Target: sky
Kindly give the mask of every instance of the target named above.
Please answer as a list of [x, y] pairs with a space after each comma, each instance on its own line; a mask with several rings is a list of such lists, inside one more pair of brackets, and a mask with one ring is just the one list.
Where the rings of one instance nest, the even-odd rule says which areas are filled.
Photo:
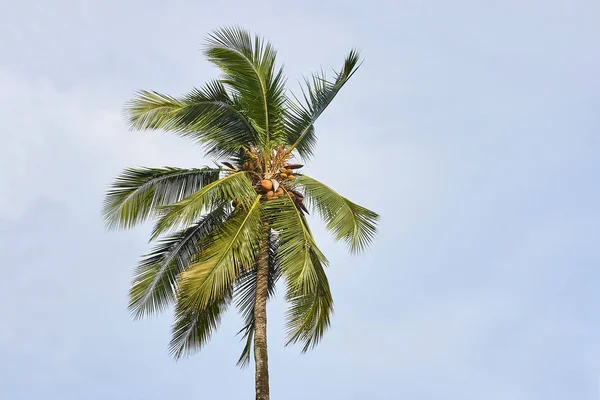
[[559, 400], [600, 398], [600, 245], [600, 186], [600, 100], [599, 1], [495, 0], [298, 1], [53, 1], [1, 1], [0, 30], [0, 229], [0, 399], [253, 399], [253, 368], [240, 369], [234, 366], [244, 344], [235, 335], [243, 322], [233, 309], [206, 347], [197, 355], [175, 363], [167, 354], [171, 314], [134, 322], [127, 310], [127, 292], [138, 257], [148, 251], [149, 224], [130, 231], [106, 232], [100, 214], [103, 194], [114, 176], [127, 166], [199, 166], [212, 163], [190, 141], [159, 132], [129, 132], [122, 116], [123, 106], [139, 88], [179, 95], [219, 74], [200, 52], [207, 34], [220, 26], [240, 25], [269, 39], [277, 48], [293, 91], [304, 76], [321, 68], [338, 68], [349, 49], [359, 47], [365, 62], [316, 125], [320, 145], [305, 171], [353, 200], [381, 214], [379, 235], [367, 254], [353, 256], [331, 239], [319, 221], [310, 219], [319, 243], [330, 262], [329, 273], [336, 309], [330, 330], [316, 350], [303, 355], [299, 346], [284, 347], [284, 301], [280, 298], [269, 303], [269, 352], [272, 399]]

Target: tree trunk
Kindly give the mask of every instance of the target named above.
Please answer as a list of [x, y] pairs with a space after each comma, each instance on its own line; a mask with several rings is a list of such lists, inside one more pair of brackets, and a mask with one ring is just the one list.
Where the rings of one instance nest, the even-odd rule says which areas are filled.
[[266, 305], [268, 295], [269, 265], [269, 246], [270, 230], [267, 224], [265, 224], [266, 230], [265, 237], [262, 244], [257, 264], [256, 296], [255, 300], [254, 317], [255, 328], [254, 339], [255, 377], [256, 400], [269, 400], [269, 383], [268, 364], [267, 341], [266, 332], [267, 328]]

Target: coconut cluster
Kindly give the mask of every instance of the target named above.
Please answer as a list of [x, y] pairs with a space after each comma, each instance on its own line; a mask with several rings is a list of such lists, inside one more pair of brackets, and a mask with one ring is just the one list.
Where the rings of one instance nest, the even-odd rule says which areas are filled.
[[[289, 196], [300, 209], [307, 212], [306, 208], [303, 203], [304, 197], [302, 194], [289, 188], [289, 182], [295, 179], [294, 170], [304, 167], [300, 164], [290, 164], [284, 165], [272, 172], [268, 174], [263, 175], [260, 166], [252, 161], [247, 161], [240, 167], [235, 167], [229, 163], [222, 163], [228, 167], [235, 170], [243, 170], [256, 172], [250, 175], [256, 188], [257, 193], [262, 194], [264, 199], [268, 201], [273, 200], [285, 195]], [[236, 207], [239, 203], [238, 198], [232, 201], [232, 207]]]
[[[302, 167], [302, 165], [297, 164], [295, 165], [286, 165], [278, 169], [276, 173], [269, 179], [263, 179], [259, 181], [260, 192], [265, 195], [265, 200], [271, 200], [276, 199], [280, 196], [284, 195], [286, 191], [281, 183], [295, 179], [293, 174], [293, 170]], [[297, 196], [294, 192], [287, 190], [290, 196], [293, 200]]]

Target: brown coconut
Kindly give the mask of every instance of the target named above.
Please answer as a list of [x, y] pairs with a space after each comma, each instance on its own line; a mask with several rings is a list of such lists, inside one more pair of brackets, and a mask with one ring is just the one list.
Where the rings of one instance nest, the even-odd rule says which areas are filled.
[[284, 191], [282, 187], [279, 187], [277, 191], [274, 193], [277, 195], [283, 195], [284, 193]]
[[271, 191], [273, 187], [273, 182], [272, 184], [271, 180], [265, 179], [263, 180], [261, 180], [260, 184], [262, 189], [266, 192]]
[[282, 179], [287, 179], [288, 175], [285, 173], [281, 173], [280, 175]]

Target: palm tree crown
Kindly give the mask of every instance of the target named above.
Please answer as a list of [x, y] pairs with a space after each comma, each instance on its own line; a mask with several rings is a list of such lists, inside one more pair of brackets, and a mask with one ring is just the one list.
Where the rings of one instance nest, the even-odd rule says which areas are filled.
[[[221, 70], [222, 76], [178, 98], [151, 91], [140, 91], [125, 109], [133, 130], [165, 130], [190, 138], [202, 146], [206, 155], [219, 160], [218, 166], [193, 169], [167, 168], [126, 169], [114, 182], [106, 195], [103, 212], [107, 225], [112, 228], [130, 228], [148, 219], [157, 221], [151, 237], [157, 242], [151, 253], [144, 255], [136, 270], [130, 293], [130, 309], [136, 317], [143, 317], [175, 304], [175, 318], [170, 350], [175, 359], [197, 351], [208, 339], [231, 302], [237, 306], [246, 321], [241, 331], [247, 340], [238, 364], [244, 365], [249, 362], [257, 324], [257, 306], [262, 307], [259, 298], [271, 295], [279, 277], [285, 280], [285, 297], [289, 304], [286, 326], [289, 343], [302, 342], [303, 351], [313, 348], [329, 325], [333, 302], [324, 268], [328, 261], [316, 245], [305, 216], [309, 206], [322, 218], [335, 239], [345, 241], [352, 253], [366, 248], [376, 232], [377, 214], [350, 201], [320, 182], [300, 172], [302, 165], [295, 160], [309, 160], [316, 144], [314, 123], [357, 69], [359, 58], [356, 50], [349, 53], [340, 71], [329, 81], [323, 72], [306, 79], [301, 100], [286, 93], [283, 71], [276, 64], [276, 52], [270, 44], [238, 28], [225, 28], [210, 34], [204, 51], [209, 60]], [[261, 262], [264, 266], [265, 281], [261, 283]]]

